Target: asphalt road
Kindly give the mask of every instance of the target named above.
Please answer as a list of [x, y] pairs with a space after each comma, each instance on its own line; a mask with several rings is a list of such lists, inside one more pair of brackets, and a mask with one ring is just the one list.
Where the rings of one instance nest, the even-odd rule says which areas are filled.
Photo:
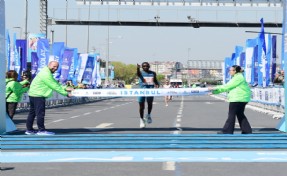
[[[241, 176], [267, 176], [272, 175], [281, 176], [286, 175], [287, 171], [286, 163], [287, 159], [287, 154], [286, 150], [279, 149], [257, 150], [235, 149], [187, 149], [183, 150], [151, 149], [147, 150], [141, 149], [123, 149], [117, 150], [113, 149], [81, 150], [24, 150], [18, 151], [2, 150], [1, 152], [7, 156], [16, 157], [12, 154], [19, 154], [28, 156], [21, 162], [7, 162], [1, 163], [1, 176], [52, 176], [89, 176], [93, 175], [100, 176], [109, 176], [113, 175], [126, 176], [149, 176], [153, 175], [162, 176], [216, 176], [224, 176], [228, 175]], [[46, 110], [46, 128], [54, 132], [58, 135], [81, 134], [210, 134], [214, 134], [221, 129], [227, 117], [228, 103], [218, 99], [208, 96], [198, 96], [182, 97], [175, 97], [166, 107], [162, 97], [156, 97], [152, 114], [153, 122], [144, 129], [139, 129], [139, 122], [138, 105], [135, 98], [117, 98], [83, 105], [79, 105], [50, 109]], [[246, 115], [252, 126], [254, 134], [282, 134], [274, 128], [280, 121], [273, 119], [271, 116], [246, 108]], [[72, 153], [69, 159], [78, 157], [84, 153], [93, 156], [98, 154], [109, 155], [112, 159], [86, 160], [81, 162], [72, 160], [64, 162], [46, 160], [39, 162], [33, 162], [33, 156], [39, 154], [43, 160], [45, 152], [52, 152], [52, 154], [63, 155], [67, 152]], [[19, 113], [15, 115], [15, 119], [19, 132], [14, 134], [24, 134], [27, 113]], [[282, 159], [261, 161], [252, 154], [265, 153], [267, 155], [276, 155]], [[201, 159], [184, 157], [183, 155], [192, 155], [193, 151], [196, 154], [204, 154], [210, 157], [217, 157], [221, 159], [212, 161], [202, 158]], [[158, 160], [146, 160], [151, 155], [163, 157]], [[145, 159], [129, 160], [129, 156], [132, 156]], [[237, 128], [235, 134], [241, 134], [237, 124]], [[246, 159], [241, 161], [237, 158]]]

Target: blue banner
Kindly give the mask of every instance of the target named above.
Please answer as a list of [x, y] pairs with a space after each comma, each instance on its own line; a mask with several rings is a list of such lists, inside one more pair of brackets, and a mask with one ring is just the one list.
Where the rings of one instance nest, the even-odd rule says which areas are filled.
[[230, 66], [236, 65], [237, 64], [236, 61], [236, 56], [235, 58], [236, 54], [234, 53], [232, 53], [231, 57], [231, 61]]
[[38, 60], [39, 60], [36, 52], [32, 52], [30, 53], [31, 55], [31, 70], [32, 78], [34, 78], [35, 77], [38, 70]]
[[80, 83], [81, 83], [83, 79], [83, 75], [86, 67], [88, 58], [88, 54], [80, 54], [79, 61], [79, 65], [78, 69], [79, 68], [77, 72], [76, 73], [77, 76], [78, 74], [77, 78], [77, 82]]
[[19, 54], [21, 50], [20, 48], [17, 48], [16, 41], [16, 33], [14, 33], [14, 40], [13, 44], [14, 56], [14, 60], [15, 70], [18, 74], [18, 76], [17, 80], [19, 80], [20, 82], [21, 78], [21, 64]]
[[86, 66], [83, 74], [82, 83], [85, 84], [90, 85], [92, 80], [92, 74], [94, 66], [94, 57], [92, 56], [88, 56], [87, 63], [86, 61]]
[[29, 63], [32, 59], [31, 56], [31, 52], [37, 52], [37, 48], [38, 40], [41, 39], [45, 39], [45, 34], [29, 34], [28, 41], [28, 55], [27, 60]]
[[[246, 64], [245, 71], [246, 81], [252, 85], [254, 85], [254, 80], [255, 66], [255, 61], [254, 56], [256, 51], [257, 53], [257, 49], [255, 52], [255, 46], [257, 46], [258, 40], [257, 42], [257, 38], [255, 39], [250, 39], [246, 40], [246, 53], [245, 51]], [[257, 65], [258, 63], [258, 62], [256, 63]], [[256, 85], [257, 83], [257, 82], [255, 83]]]
[[258, 60], [258, 46], [257, 44], [254, 48], [253, 56], [254, 66], [252, 77], [252, 82], [254, 86], [257, 85], [258, 85], [258, 71], [259, 73], [258, 69], [259, 71]]
[[98, 72], [99, 67], [98, 66], [100, 65], [99, 58], [99, 54], [95, 54], [97, 53], [93, 54], [94, 60], [94, 66], [92, 75], [92, 79], [91, 83], [95, 89], [95, 87], [98, 87], [98, 83], [99, 71]]
[[75, 67], [75, 72], [73, 80], [73, 83], [76, 87], [78, 85], [78, 81], [79, 73], [81, 65], [81, 62], [80, 55], [81, 54], [77, 53], [77, 56], [73, 56], [77, 59], [75, 59], [77, 63]]
[[46, 39], [39, 39], [37, 42], [37, 48], [38, 64], [38, 68], [37, 72], [42, 71], [40, 70], [48, 65], [48, 64], [50, 52], [49, 45], [49, 41]]
[[68, 80], [72, 80], [73, 84], [76, 85], [77, 85], [77, 81], [75, 75], [76, 70], [78, 66], [78, 50], [77, 48], [73, 48], [73, 53], [71, 66], [70, 68]]
[[229, 70], [233, 63], [232, 64], [231, 58], [227, 57], [226, 56], [224, 64], [225, 72], [225, 83], [229, 82], [230, 78]]
[[6, 50], [7, 60], [7, 66], [6, 67], [8, 72], [10, 69], [10, 64], [11, 56], [10, 58], [11, 53], [10, 38], [9, 32], [10, 31], [6, 30], [6, 48], [7, 52]]
[[276, 71], [276, 54], [277, 56], [276, 50], [277, 36], [275, 35], [273, 36], [272, 37], [272, 54], [271, 69], [271, 79], [273, 83], [275, 77]]
[[241, 63], [241, 57], [240, 56], [243, 50], [243, 47], [241, 46], [236, 46], [235, 49], [235, 56], [234, 57], [235, 61], [235, 65], [243, 66], [239, 63]]
[[16, 44], [17, 48], [19, 48], [18, 52], [19, 51], [20, 51], [19, 53], [21, 65], [20, 71], [22, 74], [22, 72], [27, 70], [27, 51], [26, 53], [27, 49], [27, 41], [22, 39], [18, 39], [17, 41], [16, 39]]
[[63, 42], [54, 42], [52, 47], [53, 57], [54, 55], [54, 60], [58, 62], [59, 63], [59, 67], [57, 71], [54, 73], [54, 77], [57, 81], [58, 80], [60, 79], [62, 62], [63, 58], [62, 59], [63, 52], [65, 48], [65, 43]]
[[74, 51], [73, 49], [65, 49], [63, 55], [63, 60], [61, 68], [61, 70], [60, 83], [63, 84], [67, 81], [69, 74], [70, 69], [72, 62]]
[[266, 82], [265, 87], [269, 86], [271, 77], [271, 61], [272, 43], [271, 35], [270, 34], [266, 34], [265, 36], [266, 52], [266, 63], [265, 70]]

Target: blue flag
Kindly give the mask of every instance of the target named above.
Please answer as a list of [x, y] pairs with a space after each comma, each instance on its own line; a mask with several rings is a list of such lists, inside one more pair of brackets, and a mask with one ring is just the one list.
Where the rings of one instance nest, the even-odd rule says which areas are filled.
[[7, 52], [6, 50], [7, 60], [7, 68], [6, 66], [8, 72], [10, 69], [10, 64], [11, 56], [10, 58], [11, 53], [10, 48], [11, 50], [10, 43], [10, 37], [9, 32], [10, 31], [6, 30], [6, 46]]
[[277, 55], [276, 51], [276, 47], [277, 37], [275, 34], [273, 37], [272, 35], [272, 54], [271, 69], [272, 67], [271, 72], [271, 79], [273, 83], [275, 77], [276, 71], [276, 53]]
[[61, 72], [62, 62], [62, 58], [63, 52], [65, 48], [64, 42], [54, 42], [52, 47], [54, 58], [54, 60], [58, 62], [59, 63], [59, 67], [58, 69], [54, 74], [55, 79], [58, 80], [60, 79]]
[[18, 76], [17, 80], [21, 80], [21, 64], [19, 54], [21, 50], [19, 49], [21, 48], [17, 48], [16, 41], [16, 33], [14, 33], [14, 39], [13, 46], [14, 54], [14, 58], [15, 70], [18, 74]]

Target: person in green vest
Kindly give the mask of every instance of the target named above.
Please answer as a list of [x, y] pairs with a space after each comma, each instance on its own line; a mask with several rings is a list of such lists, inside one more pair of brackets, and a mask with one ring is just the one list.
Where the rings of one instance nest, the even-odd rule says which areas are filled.
[[222, 131], [218, 132], [218, 134], [233, 134], [234, 132], [236, 117], [237, 117], [240, 127], [242, 134], [250, 134], [252, 133], [252, 129], [244, 113], [246, 104], [251, 100], [251, 90], [242, 73], [243, 71], [240, 66], [236, 65], [232, 65], [234, 66], [230, 67], [229, 72], [232, 78], [231, 79], [227, 84], [219, 86], [217, 86], [214, 88], [209, 88], [209, 90], [211, 90], [213, 94], [218, 94], [224, 92], [228, 92], [227, 101], [228, 99], [229, 104], [229, 108], [228, 117], [222, 130]]
[[[73, 89], [69, 89], [62, 85], [54, 79], [53, 74], [58, 69], [59, 65], [57, 61], [51, 61], [48, 65], [48, 66], [41, 69], [41, 70], [32, 81], [29, 92], [28, 92], [30, 104], [30, 108], [26, 123], [26, 129], [27, 127], [25, 134], [30, 135], [35, 135], [33, 134], [42, 135], [53, 135], [56, 133], [48, 131], [47, 131], [44, 124], [45, 112], [45, 106], [46, 98], [52, 97], [53, 93], [53, 91], [55, 91], [62, 95], [69, 97], [73, 96], [68, 92], [72, 90]], [[37, 117], [37, 121], [38, 131], [37, 131], [33, 129], [33, 125], [35, 117]]]
[[10, 71], [6, 72], [6, 95], [6, 111], [8, 115], [12, 120], [14, 117], [18, 103], [22, 100], [22, 95], [29, 90], [29, 86], [30, 84], [28, 80], [26, 79], [20, 82], [17, 81], [18, 75], [18, 73], [14, 70], [8, 70]]

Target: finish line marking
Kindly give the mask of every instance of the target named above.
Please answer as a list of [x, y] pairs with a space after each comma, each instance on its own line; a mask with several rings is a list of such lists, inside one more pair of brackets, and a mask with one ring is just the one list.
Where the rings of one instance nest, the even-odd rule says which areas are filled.
[[64, 152], [66, 151], [58, 152], [6, 152], [2, 150], [0, 154], [0, 163], [13, 163], [56, 162], [287, 162], [287, 151], [84, 151]]

